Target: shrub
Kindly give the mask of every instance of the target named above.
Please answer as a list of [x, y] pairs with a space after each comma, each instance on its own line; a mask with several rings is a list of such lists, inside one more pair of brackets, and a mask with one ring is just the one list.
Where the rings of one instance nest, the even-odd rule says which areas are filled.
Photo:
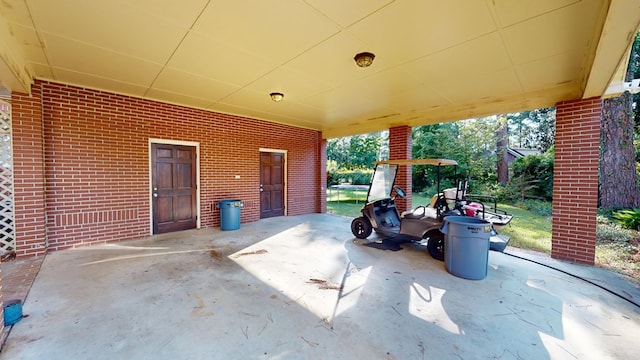
[[603, 215], [598, 215], [597, 217], [596, 238], [598, 243], [600, 244], [616, 242], [625, 243], [629, 243], [637, 237], [637, 232], [624, 228], [618, 224], [610, 221], [609, 218]]
[[530, 155], [515, 160], [511, 165], [512, 174], [510, 182], [508, 186], [507, 195], [516, 201], [518, 199], [523, 200], [528, 198], [544, 200], [552, 200], [554, 156], [553, 151], [548, 151], [540, 155]]
[[373, 170], [355, 169], [357, 170], [342, 170], [342, 169], [329, 172], [329, 166], [327, 166], [327, 179], [328, 185], [337, 185], [343, 183], [348, 183], [354, 185], [369, 185], [373, 174]]
[[519, 208], [527, 210], [539, 215], [543, 216], [548, 217], [552, 215], [552, 203], [548, 201], [539, 200], [531, 199], [524, 199], [526, 200], [517, 201], [514, 205]]
[[[436, 193], [437, 185], [437, 166], [412, 166], [412, 188], [414, 192]], [[440, 170], [441, 189], [455, 187], [456, 177], [455, 168], [451, 166], [442, 166]]]
[[338, 184], [337, 179], [337, 174], [339, 170], [338, 164], [337, 161], [333, 160], [328, 160], [327, 163], [327, 169], [326, 167], [327, 175], [327, 186], [335, 185]]
[[624, 210], [620, 210], [612, 213], [612, 217], [616, 222], [625, 228], [639, 230], [640, 228], [640, 209], [626, 209]]
[[506, 196], [506, 190], [505, 186], [499, 183], [495, 182], [475, 185], [473, 182], [470, 182], [469, 187], [469, 193], [492, 196], [496, 198], [498, 202], [505, 200]]

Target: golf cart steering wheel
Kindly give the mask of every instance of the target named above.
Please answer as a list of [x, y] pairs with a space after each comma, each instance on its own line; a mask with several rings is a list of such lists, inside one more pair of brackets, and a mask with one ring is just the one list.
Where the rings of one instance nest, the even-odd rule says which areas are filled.
[[395, 184], [393, 188], [397, 196], [401, 197], [402, 198], [406, 198], [406, 192], [400, 187], [396, 185]]

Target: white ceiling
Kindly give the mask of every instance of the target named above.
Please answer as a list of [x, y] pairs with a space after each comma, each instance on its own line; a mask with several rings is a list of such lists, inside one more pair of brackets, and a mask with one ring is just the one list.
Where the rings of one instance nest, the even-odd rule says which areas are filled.
[[[8, 33], [1, 57], [14, 76], [45, 79], [316, 129], [331, 137], [379, 130], [398, 125], [417, 125], [554, 105], [559, 101], [603, 94], [623, 59], [640, 20], [640, 1], [632, 0], [395, 0], [80, 0], [3, 0], [0, 4], [0, 23]], [[377, 56], [370, 68], [358, 68], [353, 61], [354, 54], [366, 50]], [[5, 70], [0, 72], [3, 87], [21, 91]], [[282, 103], [271, 102], [268, 93], [276, 91], [286, 94]]]

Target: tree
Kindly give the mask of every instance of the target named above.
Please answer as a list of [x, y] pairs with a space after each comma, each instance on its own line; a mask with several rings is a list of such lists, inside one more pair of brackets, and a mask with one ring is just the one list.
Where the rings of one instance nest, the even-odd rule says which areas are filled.
[[[457, 174], [472, 179], [471, 188], [476, 184], [495, 183], [496, 179], [495, 142], [494, 143], [497, 120], [496, 116], [484, 118], [415, 127], [413, 130], [413, 158], [446, 158], [458, 161]], [[422, 166], [413, 168], [413, 186], [414, 190], [433, 192], [436, 178], [434, 167]], [[454, 186], [454, 170], [451, 166], [442, 169], [441, 178], [447, 181], [443, 186], [449, 187]]]
[[[632, 46], [630, 57], [625, 80], [629, 81], [640, 78], [640, 32], [638, 32]], [[636, 150], [636, 167], [637, 171], [640, 171], [640, 102], [640, 92], [633, 94], [633, 104], [635, 131], [634, 143]]]
[[378, 155], [381, 145], [381, 140], [380, 133], [372, 133], [374, 134], [360, 135], [351, 137], [349, 143], [349, 151], [350, 157], [348, 163], [350, 169], [370, 169], [375, 161], [378, 160]]
[[[446, 158], [458, 160], [458, 153], [459, 147], [457, 144], [460, 133], [458, 123], [454, 122], [419, 126], [412, 129], [412, 156], [417, 159], [436, 158]], [[412, 188], [416, 191], [430, 191], [435, 184], [436, 175], [433, 167], [427, 166], [414, 166], [412, 169]], [[445, 167], [443, 177], [449, 177], [454, 176], [450, 168]]]
[[345, 137], [341, 138], [327, 139], [327, 160], [330, 161], [332, 160], [336, 162], [338, 168], [342, 167], [349, 160], [348, 145], [349, 137]]
[[509, 180], [509, 170], [507, 158], [509, 142], [508, 133], [507, 119], [504, 117], [500, 117], [497, 122], [496, 139], [497, 170], [497, 178], [499, 183], [506, 185]]
[[554, 145], [555, 133], [555, 108], [552, 107], [514, 113], [506, 115], [508, 119], [510, 141], [510, 145], [514, 147], [527, 148], [533, 148], [545, 152]]
[[531, 146], [527, 140], [527, 134], [531, 133], [532, 124], [529, 119], [530, 111], [525, 111], [523, 112], [515, 113], [507, 115], [508, 121], [509, 142], [511, 146], [521, 148], [525, 148]]
[[496, 155], [497, 151], [495, 137], [499, 125], [500, 127], [502, 116], [491, 116], [483, 118], [461, 121], [461, 140], [460, 145], [463, 149], [463, 155], [460, 162], [467, 164], [468, 170], [467, 174], [470, 181], [470, 186], [475, 192], [476, 186], [491, 184], [495, 184], [497, 180], [497, 174], [496, 170], [497, 166]]
[[[625, 80], [628, 82], [640, 78], [640, 32], [638, 32], [632, 46], [630, 57]], [[640, 162], [640, 92], [633, 94], [633, 105], [635, 129], [636, 162]], [[639, 168], [638, 164], [636, 167]]]
[[537, 128], [534, 134], [536, 143], [535, 147], [542, 152], [546, 152], [554, 146], [555, 134], [556, 110], [554, 106], [550, 108], [543, 108], [530, 111], [530, 116], [537, 124]]
[[331, 160], [335, 161], [340, 169], [352, 170], [357, 169], [370, 169], [374, 161], [378, 160], [382, 149], [385, 150], [385, 133], [376, 132], [369, 134], [330, 139], [327, 142], [327, 160]]
[[[602, 108], [601, 131], [600, 191], [600, 207], [605, 208], [628, 208], [640, 206], [640, 192], [638, 186], [638, 178], [636, 166], [636, 153], [634, 143], [634, 133], [633, 129], [637, 129], [638, 121], [637, 97], [632, 96], [628, 91], [620, 96], [603, 100]], [[625, 81], [630, 81], [640, 77], [640, 32], [638, 32], [632, 45]], [[636, 109], [634, 113], [634, 101]]]
[[604, 99], [602, 106], [601, 139], [600, 184], [600, 207], [605, 208], [631, 208], [640, 206], [640, 194], [638, 190], [638, 179], [635, 164], [635, 150], [633, 142], [634, 136], [633, 131], [634, 127], [632, 101], [632, 97], [629, 92], [625, 92], [619, 97]]
[[506, 190], [507, 192], [506, 196], [514, 200], [524, 200], [528, 198], [546, 200], [552, 200], [553, 188], [554, 148], [552, 148], [545, 153], [538, 155], [531, 155], [516, 159], [511, 165], [513, 176]]

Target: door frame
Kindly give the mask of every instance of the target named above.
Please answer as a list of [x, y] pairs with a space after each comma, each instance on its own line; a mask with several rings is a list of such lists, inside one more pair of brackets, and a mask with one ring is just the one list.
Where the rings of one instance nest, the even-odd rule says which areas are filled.
[[152, 144], [178, 145], [195, 147], [196, 153], [196, 230], [201, 228], [200, 189], [200, 143], [198, 142], [163, 139], [153, 138], [149, 138], [148, 146], [149, 172], [149, 186], [148, 190], [149, 198], [149, 230], [150, 235], [153, 235], [153, 203], [152, 190], [153, 186], [152, 171]]
[[278, 149], [264, 148], [259, 148], [259, 154], [263, 152], [268, 153], [282, 153], [284, 156], [284, 165], [283, 172], [284, 170], [283, 184], [284, 196], [283, 194], [284, 208], [284, 216], [288, 216], [288, 208], [287, 204], [288, 194], [288, 189], [287, 182], [288, 184], [287, 174], [287, 170], [288, 162], [287, 158], [288, 154], [287, 155], [287, 150]]

